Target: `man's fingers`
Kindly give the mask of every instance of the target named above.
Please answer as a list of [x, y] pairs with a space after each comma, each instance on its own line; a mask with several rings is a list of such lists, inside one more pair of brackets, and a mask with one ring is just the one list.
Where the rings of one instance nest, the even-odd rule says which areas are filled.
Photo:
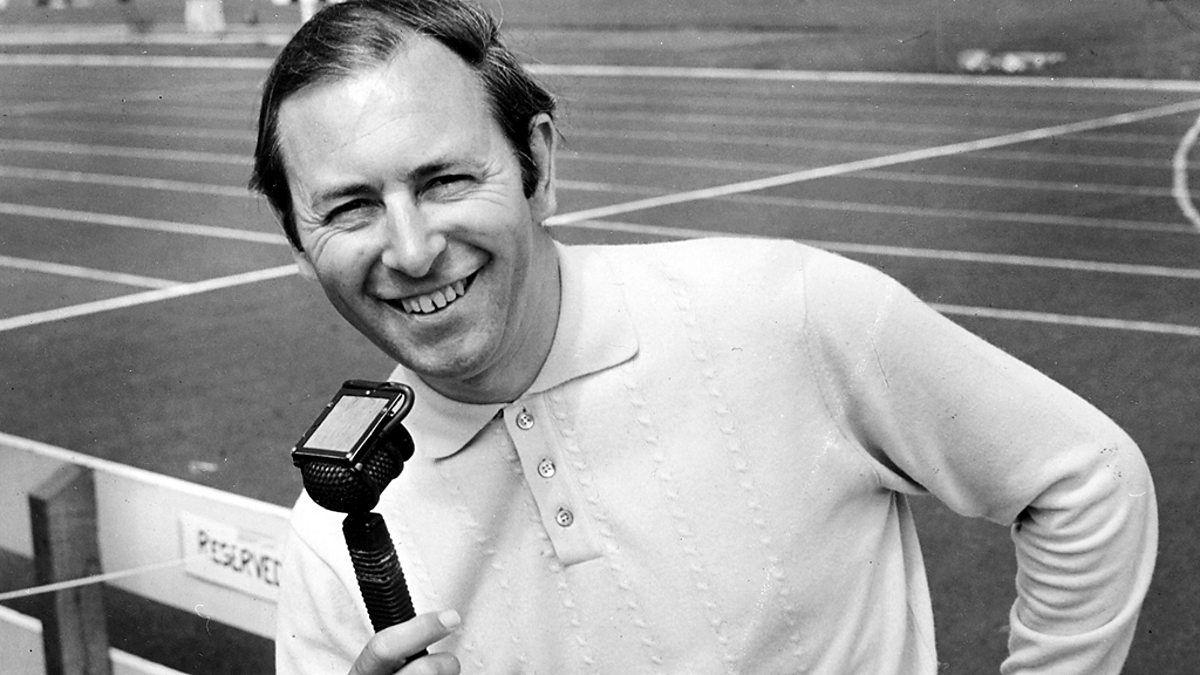
[[[360, 653], [350, 671], [350, 675], [391, 675], [399, 671], [411, 656], [446, 636], [462, 622], [458, 614], [451, 609], [437, 614], [432, 613], [422, 614], [409, 621], [383, 630], [374, 635]], [[453, 674], [458, 672], [458, 661], [451, 655], [434, 654], [415, 661], [403, 670], [405, 674], [421, 675], [426, 673], [430, 675]]]

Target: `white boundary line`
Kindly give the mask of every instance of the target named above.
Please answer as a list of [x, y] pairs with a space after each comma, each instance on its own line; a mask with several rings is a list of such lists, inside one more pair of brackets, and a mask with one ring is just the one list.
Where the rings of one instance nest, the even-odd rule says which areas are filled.
[[272, 516], [288, 518], [291, 509], [162, 474], [104, 459], [0, 431], [0, 446], [8, 446], [53, 460], [78, 465], [95, 471], [126, 478], [138, 482], [165, 487], [181, 493], [224, 503], [238, 508], [250, 510]]
[[6, 331], [124, 308], [146, 304], [228, 288], [291, 275], [297, 271], [294, 264], [281, 266], [197, 282], [181, 284], [168, 288], [149, 291], [12, 317], [0, 320], [0, 333]]
[[1183, 325], [1074, 315], [1017, 310], [930, 303], [931, 307], [945, 314], [981, 318], [1021, 321], [1073, 326], [1143, 332], [1200, 338], [1200, 327]]
[[181, 192], [192, 194], [204, 194], [235, 198], [247, 198], [254, 197], [247, 187], [201, 183], [168, 179], [47, 169], [35, 169], [0, 165], [0, 176], [29, 180], [41, 180], [59, 182], [92, 184], [109, 186]]
[[1096, 129], [1132, 123], [1200, 109], [1200, 99], [1178, 103], [1084, 121], [1046, 127], [1005, 135], [899, 153], [788, 173], [772, 177], [683, 192], [590, 209], [551, 218], [547, 223], [556, 225], [601, 218], [659, 207], [772, 188], [823, 178], [929, 159], [990, 149]]
[[[572, 161], [625, 164], [640, 163], [646, 165], [737, 171], [753, 170], [768, 173], [776, 173], [798, 169], [802, 166], [795, 163], [726, 160], [713, 158], [705, 159], [689, 158], [673, 156], [637, 155], [574, 150], [565, 150], [563, 156]], [[974, 157], [1003, 162], [1025, 162], [1059, 164], [1077, 164], [1123, 168], [1150, 169], [1170, 169], [1171, 163], [1163, 160], [1148, 160], [1116, 156], [1086, 155], [1067, 153], [1043, 153], [1031, 151], [1009, 151], [1000, 150], [975, 153]], [[881, 148], [893, 150], [900, 146], [872, 144], [854, 144], [847, 147], [862, 148]], [[1191, 168], [1196, 168], [1198, 162], [1190, 162]]]
[[53, 153], [79, 155], [132, 158], [137, 159], [246, 165], [252, 164], [252, 159], [247, 155], [229, 153], [137, 147], [55, 141], [42, 141], [0, 138], [0, 149], [48, 154]]
[[266, 71], [273, 61], [267, 58], [245, 57], [210, 57], [186, 56], [73, 54], [0, 54], [0, 66], [14, 67], [19, 66], [43, 66], [76, 68], [89, 67], [100, 67], [105, 68], [120, 67], [139, 68], [150, 67], [184, 69], [220, 69]]
[[281, 245], [288, 244], [283, 234], [258, 232], [224, 227], [167, 221], [111, 214], [105, 214], [85, 211], [0, 202], [0, 214], [23, 217], [54, 220], [92, 225], [98, 225], [194, 236], [201, 236], [264, 244]]
[[[752, 128], [778, 130], [859, 130], [868, 129], [873, 132], [896, 132], [917, 135], [945, 135], [954, 131], [980, 136], [1014, 133], [1014, 127], [1019, 129], [1023, 125], [996, 126], [980, 126], [978, 122], [948, 113], [938, 116], [943, 119], [955, 118], [959, 121], [973, 122], [970, 127], [958, 128], [949, 123], [901, 122], [887, 122], [865, 119], [798, 117], [754, 117], [744, 114], [714, 114], [680, 113], [652, 110], [642, 111], [612, 111], [575, 113], [574, 118], [580, 120], [642, 122], [641, 128], [647, 128], [648, 123], [668, 123], [677, 127], [724, 128]], [[1079, 134], [1079, 139], [1116, 143], [1129, 143], [1145, 145], [1174, 145], [1178, 142], [1175, 134], [1141, 134], [1117, 133]], [[588, 131], [612, 135], [628, 134], [626, 129], [588, 126]], [[718, 140], [730, 135], [726, 132], [716, 131], [707, 137]], [[144, 116], [151, 116], [156, 113], [148, 112]], [[649, 131], [654, 135], [661, 132]]]
[[0, 267], [53, 275], [73, 277], [116, 284], [159, 289], [172, 287], [178, 285], [182, 282], [109, 271], [64, 264], [0, 255]]
[[[800, 243], [833, 251], [885, 256], [1043, 268], [1094, 273], [1103, 273], [1189, 280], [1200, 280], [1200, 268], [1189, 268], [1017, 255], [908, 247], [786, 237]], [[723, 231], [671, 227], [612, 221], [589, 221], [556, 226], [669, 237], [676, 238], [747, 237], [769, 239], [783, 238], [782, 236], [760, 235]]]
[[33, 117], [16, 116], [8, 118], [0, 129], [14, 128], [21, 129], [46, 129], [58, 134], [73, 131], [99, 134], [108, 133], [129, 134], [141, 137], [151, 136], [166, 137], [177, 140], [181, 138], [194, 138], [223, 140], [245, 142], [255, 140], [254, 131], [241, 131], [230, 128], [207, 128], [190, 125], [178, 126], [147, 124], [91, 123], [67, 122], [40, 119]]
[[1172, 160], [1172, 193], [1181, 211], [1191, 224], [1200, 232], [1200, 213], [1195, 206], [1189, 186], [1189, 153], [1200, 135], [1200, 118], [1199, 116], [1181, 139]]
[[804, 208], [817, 210], [850, 211], [880, 215], [996, 222], [1019, 225], [1035, 225], [1096, 228], [1142, 232], [1162, 232], [1189, 235], [1198, 233], [1185, 224], [1174, 224], [1165, 222], [1094, 218], [1086, 216], [999, 211], [987, 211], [892, 205], [785, 197], [766, 195], [744, 194], [719, 199], [754, 204]]
[[[524, 64], [531, 73], [541, 76], [655, 78], [869, 84], [887, 83], [995, 87], [1058, 88], [1112, 90], [1200, 92], [1200, 82], [1168, 79], [1150, 80], [1119, 78], [1075, 78], [903, 73], [857, 71], [758, 70], [754, 69], [544, 64]], [[2, 54], [0, 58], [1, 66], [128, 67], [197, 68], [211, 69], [266, 70], [273, 63], [269, 58], [132, 55], [65, 54]]]
[[[755, 194], [737, 194], [714, 198], [718, 202], [724, 201], [749, 204], [841, 212], [848, 211], [877, 215], [900, 216], [992, 222], [1020, 225], [1035, 225], [1096, 228], [1140, 232], [1161, 232], [1187, 235], [1200, 234], [1188, 225], [1154, 221], [1144, 221], [1023, 212], [956, 209], [814, 199]], [[657, 194], [658, 192], [645, 187], [605, 183], [559, 180], [559, 186], [568, 190], [632, 194]]]
[[904, 84], [958, 85], [994, 87], [1067, 88], [1075, 89], [1200, 92], [1200, 82], [1185, 80], [1141, 80], [1117, 78], [1069, 78], [1022, 76], [1005, 76], [839, 71], [767, 70], [726, 68], [529, 64], [526, 68], [536, 75], [560, 76], [695, 79], [872, 84], [889, 83]]

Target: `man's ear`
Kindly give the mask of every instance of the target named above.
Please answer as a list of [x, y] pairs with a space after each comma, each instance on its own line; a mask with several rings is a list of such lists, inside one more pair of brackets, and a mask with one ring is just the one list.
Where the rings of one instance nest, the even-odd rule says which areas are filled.
[[557, 208], [555, 189], [555, 158], [557, 147], [557, 135], [553, 119], [545, 113], [534, 116], [530, 124], [529, 139], [530, 154], [538, 179], [534, 189], [529, 198], [529, 202], [534, 222], [541, 223], [555, 213]]
[[297, 266], [300, 277], [313, 281], [318, 281], [315, 269], [304, 252], [293, 247], [291, 250], [293, 259]]

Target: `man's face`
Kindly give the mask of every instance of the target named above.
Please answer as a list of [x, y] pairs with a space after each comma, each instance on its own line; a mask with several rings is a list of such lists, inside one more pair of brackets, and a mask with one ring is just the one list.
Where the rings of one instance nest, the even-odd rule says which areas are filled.
[[474, 71], [438, 42], [416, 36], [393, 59], [381, 67], [300, 91], [281, 104], [278, 131], [303, 252], [295, 253], [302, 272], [317, 279], [334, 306], [357, 329], [441, 393], [463, 401], [512, 400], [531, 384], [549, 349], [558, 315], [557, 256], [541, 221], [553, 213], [552, 171], [553, 133], [549, 119], [535, 120], [530, 146], [544, 177], [530, 199], [523, 195], [520, 162], [491, 113], [486, 95]]

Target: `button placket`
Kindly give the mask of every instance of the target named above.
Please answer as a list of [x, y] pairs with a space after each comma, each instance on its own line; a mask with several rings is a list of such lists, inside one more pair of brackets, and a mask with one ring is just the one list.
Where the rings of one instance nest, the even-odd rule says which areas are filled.
[[538, 515], [560, 561], [567, 565], [594, 558], [599, 552], [577, 499], [569, 479], [569, 468], [559, 454], [560, 450], [554, 420], [540, 396], [534, 395], [527, 399], [517, 401], [506, 408], [505, 413], [510, 437], [514, 445]]

